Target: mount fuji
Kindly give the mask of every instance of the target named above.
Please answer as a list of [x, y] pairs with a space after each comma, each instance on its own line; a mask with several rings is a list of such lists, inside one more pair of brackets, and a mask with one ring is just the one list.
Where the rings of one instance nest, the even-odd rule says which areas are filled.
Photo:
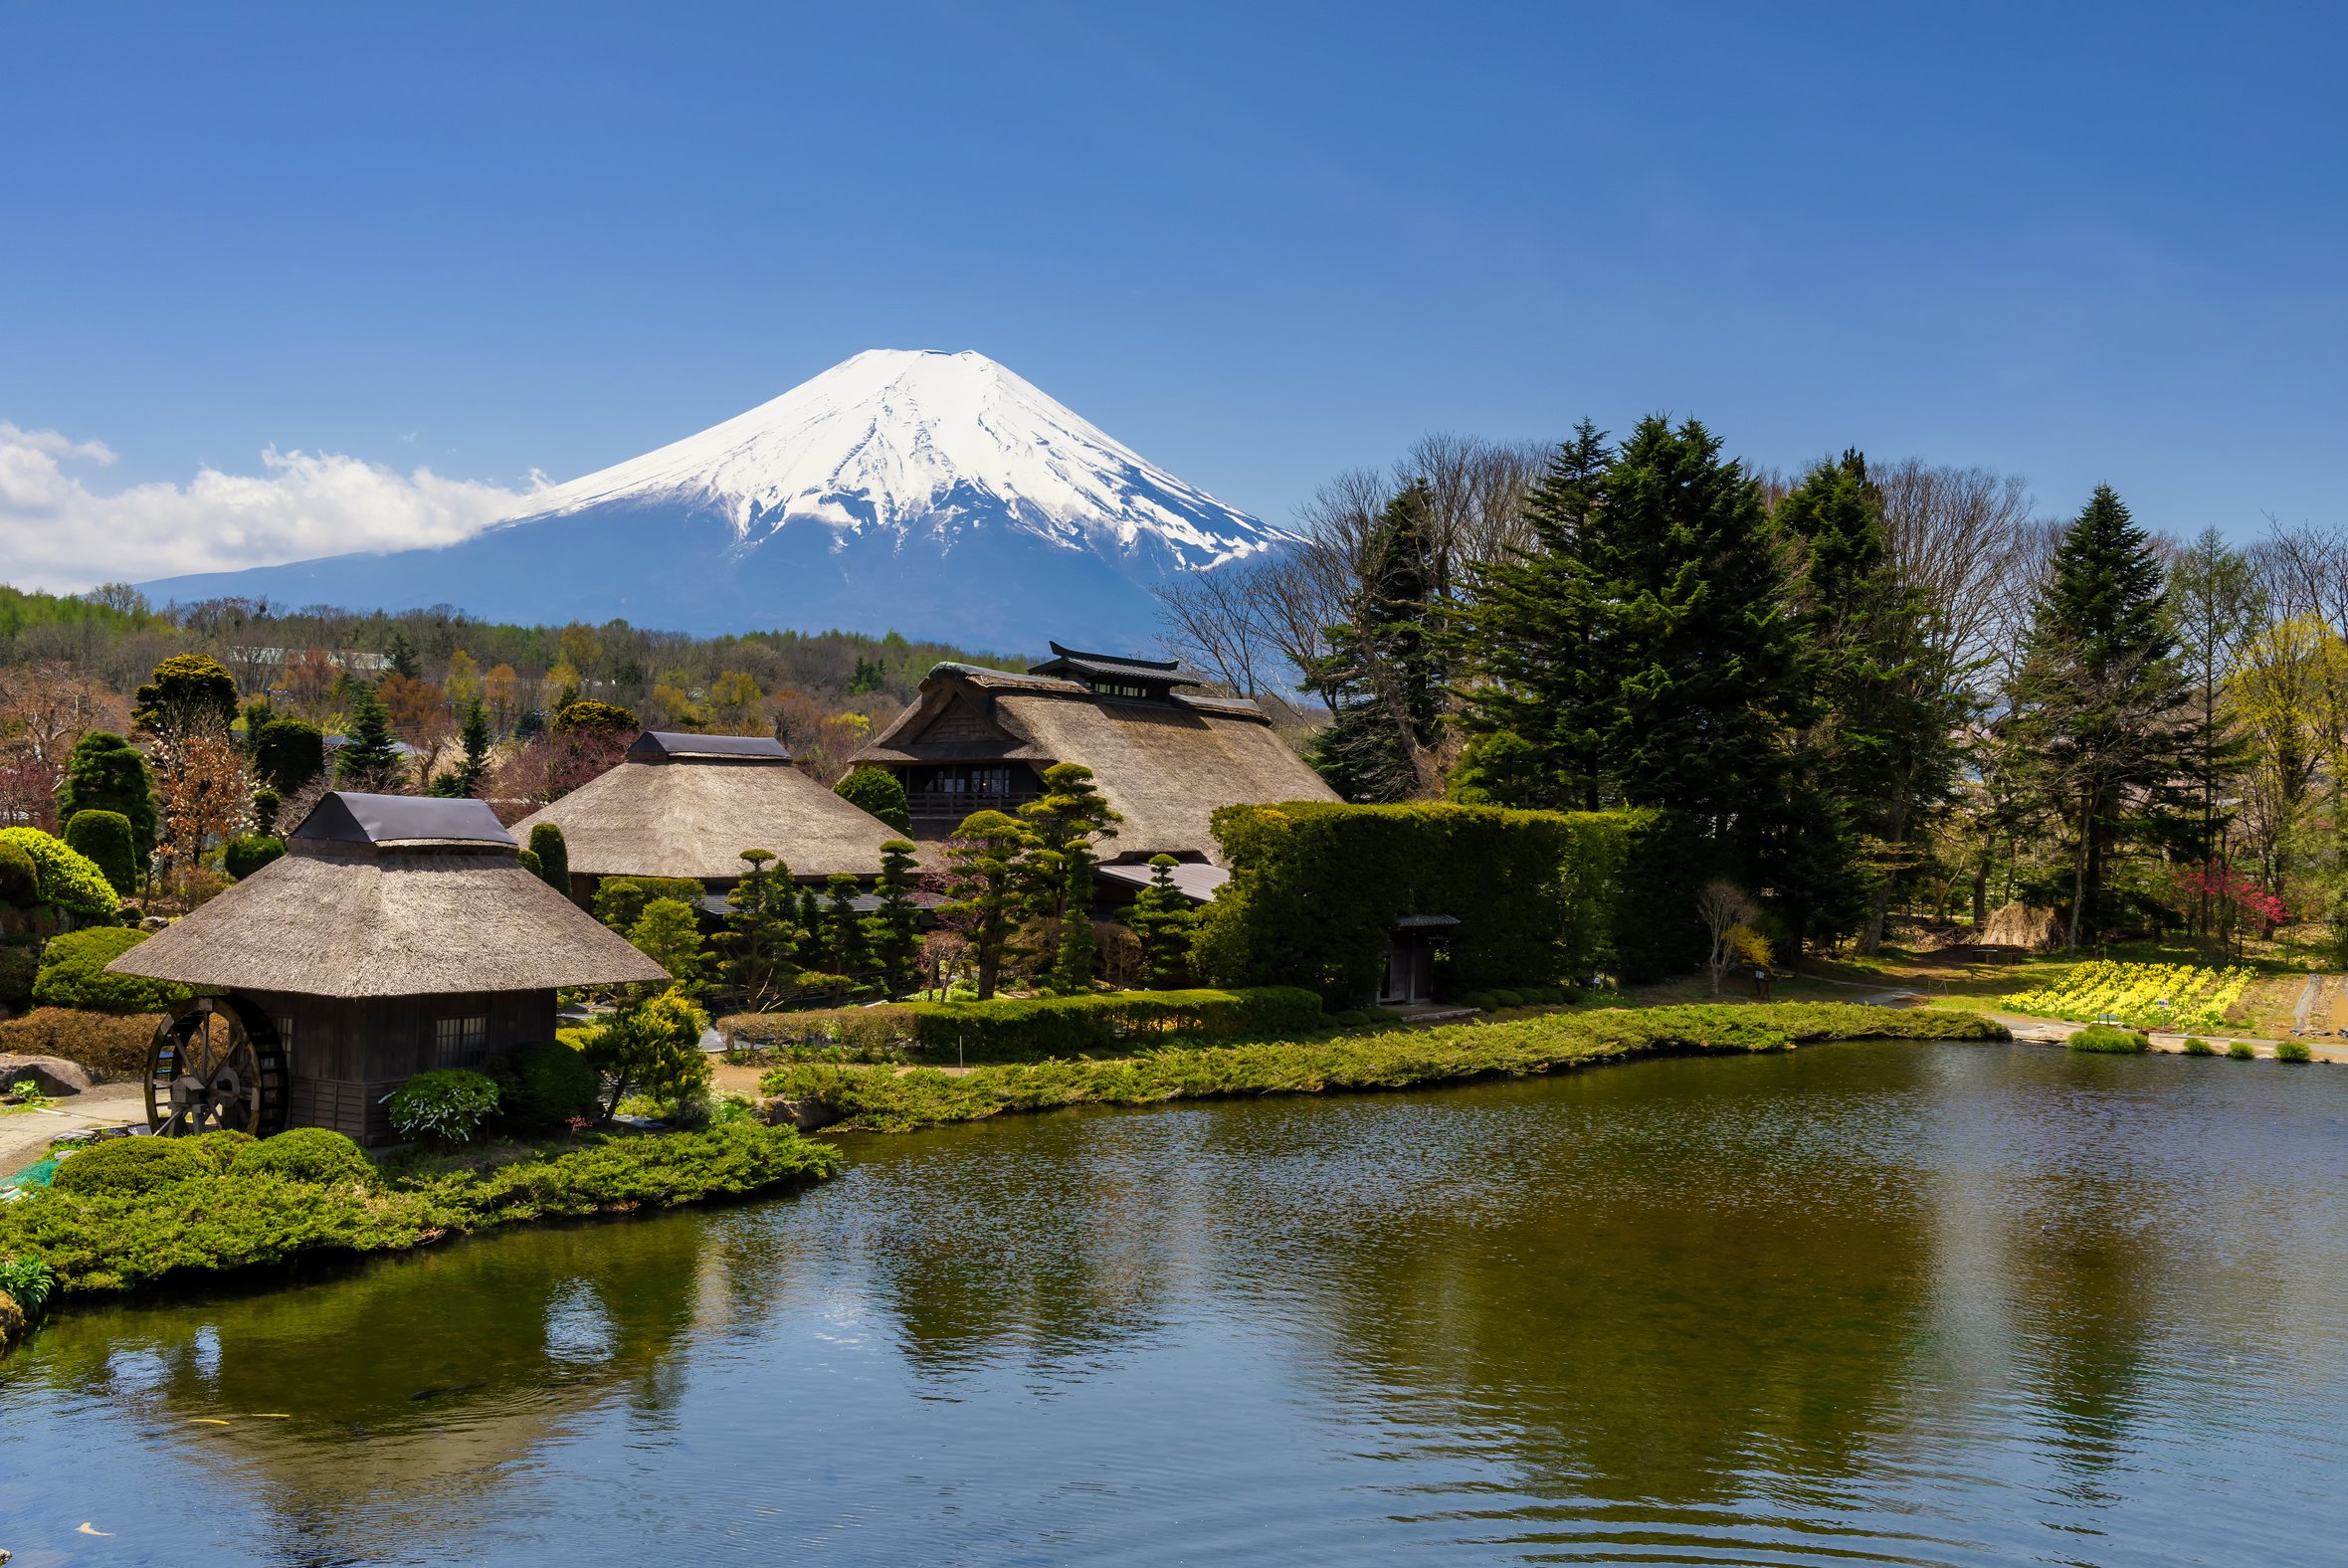
[[1177, 573], [1212, 570], [1280, 547], [1290, 537], [1160, 469], [1004, 367], [975, 352], [874, 350], [857, 355], [759, 407], [652, 453], [527, 496], [527, 509], [458, 544], [170, 578], [141, 585], [155, 602], [231, 597], [395, 610], [453, 603], [479, 619], [549, 623], [624, 618], [639, 626], [706, 635], [768, 629], [893, 631], [1001, 652], [1040, 648], [1048, 637], [1111, 651], [1140, 651], [1156, 629], [1151, 586]]

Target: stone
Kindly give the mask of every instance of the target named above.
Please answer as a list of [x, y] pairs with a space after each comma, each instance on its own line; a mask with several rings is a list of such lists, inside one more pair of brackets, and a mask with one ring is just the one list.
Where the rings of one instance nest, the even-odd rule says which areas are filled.
[[0, 1054], [0, 1091], [5, 1091], [18, 1081], [31, 1080], [48, 1096], [62, 1096], [80, 1093], [92, 1087], [92, 1080], [87, 1071], [79, 1065], [59, 1057], [21, 1054]]
[[2010, 946], [2030, 951], [2046, 951], [2053, 949], [2056, 939], [2056, 917], [2054, 909], [2036, 908], [2017, 902], [2011, 902], [1992, 912], [1979, 939], [1981, 945]]

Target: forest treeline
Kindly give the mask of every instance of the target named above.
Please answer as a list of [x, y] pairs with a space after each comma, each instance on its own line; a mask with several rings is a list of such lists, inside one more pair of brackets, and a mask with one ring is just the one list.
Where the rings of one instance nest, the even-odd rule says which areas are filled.
[[235, 680], [238, 699], [338, 738], [378, 706], [390, 738], [406, 748], [412, 788], [460, 761], [475, 704], [493, 744], [532, 739], [564, 704], [581, 699], [610, 703], [657, 727], [777, 735], [827, 783], [846, 770], [848, 757], [909, 702], [924, 675], [940, 660], [995, 664], [993, 657], [891, 634], [766, 632], [709, 639], [627, 625], [524, 626], [478, 621], [446, 607], [398, 613], [280, 607], [235, 597], [154, 608], [135, 590], [117, 583], [75, 597], [0, 587], [0, 813], [11, 823], [53, 828], [54, 798], [77, 742], [89, 731], [132, 733], [135, 692], [166, 661], [185, 654], [211, 658]]
[[1712, 870], [1757, 898], [1780, 949], [1847, 940], [1871, 953], [1895, 909], [1983, 924], [1992, 904], [2014, 900], [2058, 911], [2057, 935], [2073, 948], [2134, 931], [2189, 931], [2221, 940], [2290, 919], [2331, 920], [2335, 940], [2348, 939], [2348, 531], [2271, 525], [2255, 543], [2153, 537], [2108, 487], [2044, 519], [2023, 481], [1993, 472], [1840, 455], [1792, 477], [1744, 466], [1701, 424], [1650, 418], [1617, 441], [1586, 423], [1554, 450], [1430, 437], [1389, 471], [1347, 474], [1303, 508], [1293, 552], [1170, 584], [1161, 594], [1168, 645], [1221, 685], [1273, 698], [1299, 691], [1328, 711], [1303, 742], [1317, 769], [1349, 800], [1444, 799], [1537, 808], [1663, 807], [1680, 815]]

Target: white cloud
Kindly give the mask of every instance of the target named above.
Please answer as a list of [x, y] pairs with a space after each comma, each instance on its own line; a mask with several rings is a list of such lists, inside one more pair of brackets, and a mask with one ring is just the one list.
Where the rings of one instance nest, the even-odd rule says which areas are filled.
[[75, 592], [108, 580], [140, 581], [195, 572], [227, 570], [360, 551], [383, 551], [456, 543], [522, 509], [546, 481], [535, 474], [526, 491], [443, 477], [421, 467], [407, 474], [345, 456], [267, 450], [259, 476], [237, 476], [206, 467], [184, 486], [160, 482], [97, 494], [71, 467], [109, 465], [116, 456], [101, 441], [73, 441], [55, 431], [28, 431], [0, 420], [0, 580], [19, 587]]

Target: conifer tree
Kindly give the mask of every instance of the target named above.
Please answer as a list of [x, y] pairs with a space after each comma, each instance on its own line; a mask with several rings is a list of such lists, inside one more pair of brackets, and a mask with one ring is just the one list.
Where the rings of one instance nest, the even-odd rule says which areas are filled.
[[852, 874], [832, 874], [827, 882], [829, 894], [823, 913], [823, 936], [827, 968], [834, 974], [850, 977], [866, 967], [868, 959], [864, 926], [853, 902], [861, 890], [857, 880]]
[[798, 887], [796, 895], [796, 916], [801, 932], [798, 954], [802, 966], [819, 969], [824, 965], [826, 947], [822, 898], [812, 884]]
[[571, 892], [567, 855], [567, 843], [558, 824], [543, 821], [532, 828], [529, 839], [528, 848], [538, 862], [537, 874], [550, 885], [569, 896]]
[[869, 923], [872, 948], [880, 968], [886, 997], [895, 998], [909, 993], [917, 983], [920, 941], [918, 908], [913, 901], [916, 871], [915, 845], [903, 839], [891, 839], [881, 845], [881, 870], [877, 888], [880, 903]]
[[954, 900], [940, 911], [959, 918], [965, 925], [977, 968], [976, 983], [979, 1000], [991, 999], [1020, 923], [1030, 904], [1024, 888], [1023, 860], [1034, 838], [1018, 820], [990, 809], [970, 815], [959, 826], [945, 849], [949, 867], [949, 892]]
[[1413, 483], [1386, 506], [1371, 537], [1360, 588], [1346, 624], [1325, 629], [1329, 652], [1308, 676], [1333, 701], [1332, 719], [1315, 737], [1312, 763], [1349, 801], [1394, 802], [1433, 793], [1439, 782], [1430, 757], [1441, 735], [1446, 677], [1441, 608], [1428, 534], [1433, 499], [1425, 483]]
[[461, 732], [462, 760], [455, 772], [458, 794], [467, 797], [478, 796], [488, 770], [490, 734], [487, 711], [482, 701], [477, 697], [468, 703]]
[[153, 779], [144, 755], [121, 735], [95, 729], [83, 735], [74, 748], [55, 798], [58, 822], [65, 825], [83, 810], [103, 810], [121, 813], [130, 827], [133, 868], [141, 881], [155, 849], [159, 822]]
[[335, 752], [335, 778], [339, 787], [363, 792], [394, 793], [404, 774], [403, 760], [390, 731], [388, 713], [371, 686], [359, 686], [346, 725], [345, 744]]
[[1067, 856], [1067, 881], [1060, 913], [1059, 940], [1052, 976], [1053, 989], [1062, 994], [1078, 995], [1091, 989], [1096, 944], [1090, 915], [1093, 870], [1089, 855], [1079, 852]]
[[1088, 923], [1095, 842], [1113, 836], [1121, 818], [1098, 792], [1091, 770], [1077, 763], [1059, 763], [1045, 770], [1043, 796], [1019, 808], [1019, 818], [1030, 834], [1022, 864], [1023, 882], [1035, 913], [1066, 937], [1066, 924], [1079, 920]]
[[1189, 968], [1192, 939], [1198, 916], [1188, 897], [1175, 886], [1171, 874], [1178, 863], [1173, 856], [1161, 854], [1150, 859], [1151, 882], [1136, 895], [1127, 918], [1140, 950], [1140, 968], [1146, 985], [1161, 990], [1179, 984]]
[[795, 969], [794, 955], [801, 936], [789, 869], [769, 850], [754, 848], [739, 852], [746, 869], [727, 895], [724, 977], [728, 985], [742, 993], [746, 1010], [761, 1011], [777, 998]]
[[160, 662], [148, 682], [135, 688], [133, 719], [138, 728], [168, 740], [201, 728], [231, 729], [238, 715], [238, 694], [235, 680], [215, 659], [203, 654], [180, 654]]
[[2173, 782], [2188, 770], [2184, 728], [2187, 700], [2161, 569], [2150, 540], [2110, 487], [2098, 487], [2086, 507], [2066, 529], [2034, 612], [2014, 719], [2042, 794], [2057, 808], [2071, 840], [2071, 900], [2065, 945], [2105, 928], [2107, 865], [2119, 840], [2174, 803]]

